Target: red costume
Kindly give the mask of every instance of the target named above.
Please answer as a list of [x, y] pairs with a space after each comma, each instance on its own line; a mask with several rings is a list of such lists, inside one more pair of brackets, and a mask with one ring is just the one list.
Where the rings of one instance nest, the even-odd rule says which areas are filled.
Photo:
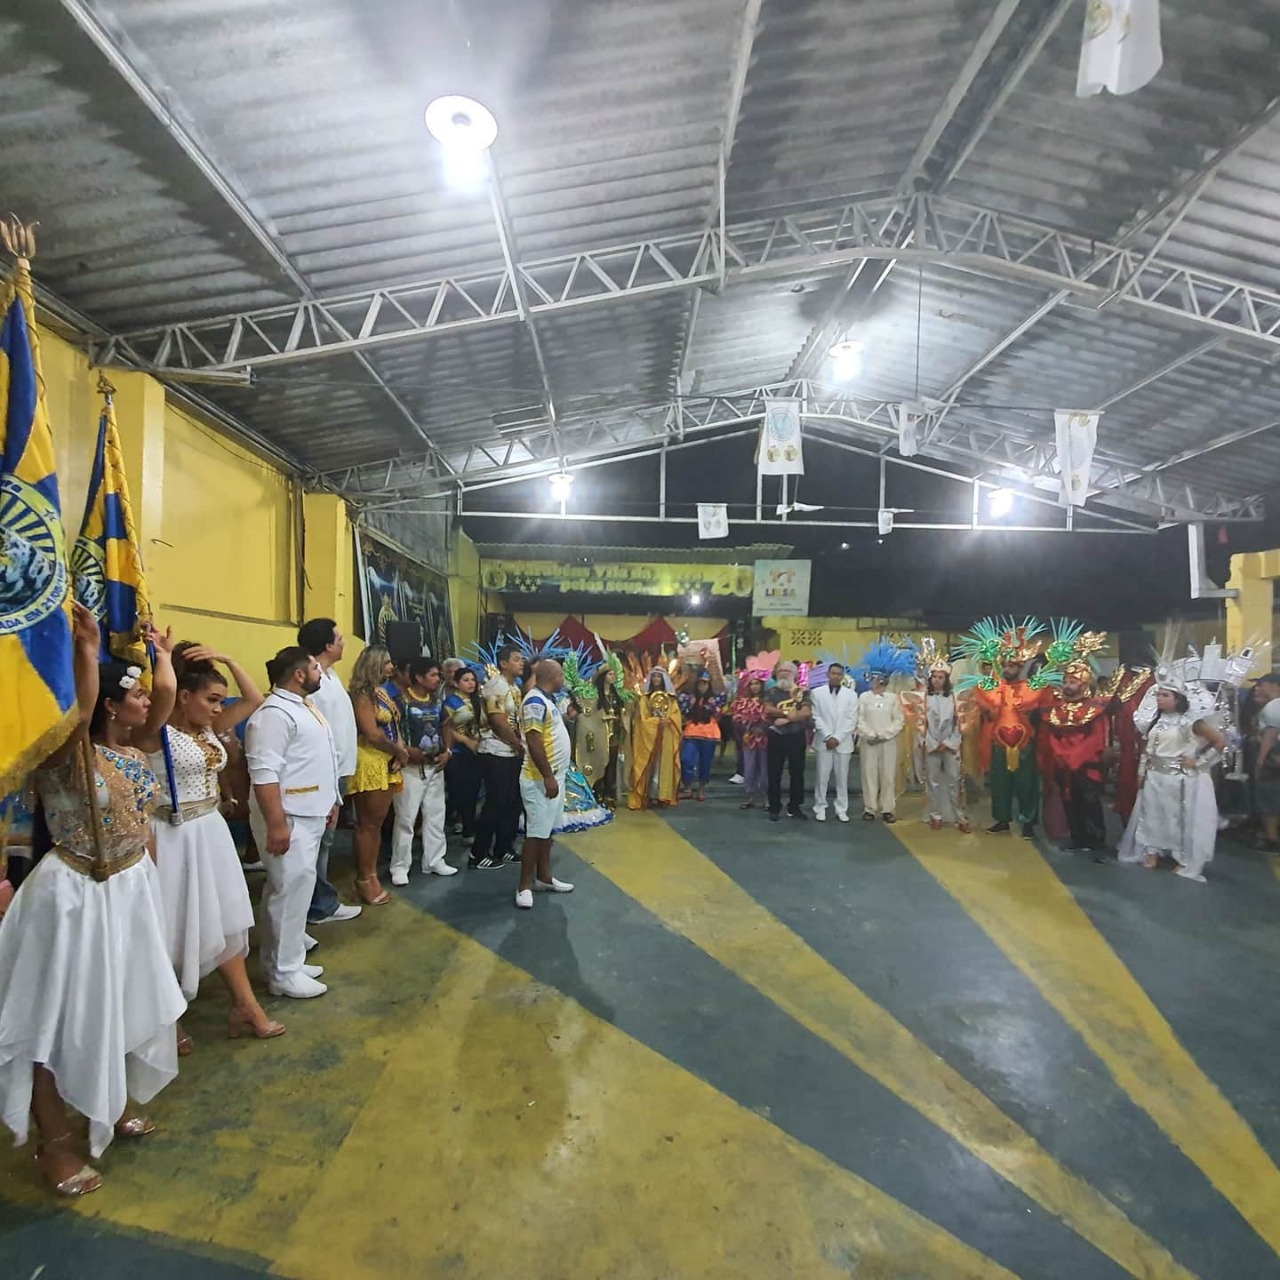
[[1114, 739], [1119, 749], [1116, 777], [1114, 811], [1127, 823], [1135, 805], [1139, 788], [1138, 770], [1143, 741], [1134, 724], [1134, 716], [1144, 696], [1155, 680], [1149, 670], [1120, 667], [1106, 692], [1110, 698]]
[[1070, 702], [1056, 691], [1053, 704], [1042, 719], [1043, 750], [1042, 765], [1047, 779], [1055, 785], [1060, 793], [1073, 848], [1100, 851], [1107, 845], [1102, 804], [1105, 756], [1109, 742], [1108, 698], [1087, 696]]

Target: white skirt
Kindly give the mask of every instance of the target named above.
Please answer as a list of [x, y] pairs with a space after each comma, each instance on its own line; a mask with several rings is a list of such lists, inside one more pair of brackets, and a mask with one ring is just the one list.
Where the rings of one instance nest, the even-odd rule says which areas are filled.
[[125, 1111], [129, 1097], [146, 1104], [177, 1075], [175, 1024], [186, 1007], [163, 942], [161, 899], [155, 866], [149, 857], [100, 883], [68, 866], [50, 852], [23, 883], [0, 924], [0, 1100], [4, 1121], [19, 1145], [27, 1142], [34, 1066], [42, 1063], [53, 1073], [61, 1099], [89, 1120], [90, 1151], [97, 1158], [112, 1141], [114, 1124]]
[[1185, 775], [1151, 771], [1145, 777], [1118, 852], [1119, 861], [1140, 862], [1149, 851], [1172, 856], [1189, 876], [1198, 878], [1213, 857], [1218, 831], [1218, 811], [1212, 778], [1207, 772], [1199, 771]]
[[153, 820], [166, 946], [185, 998], [193, 1001], [200, 981], [217, 967], [235, 957], [248, 955], [248, 934], [255, 918], [242, 867], [226, 821], [218, 812], [212, 812], [176, 827], [158, 819]]

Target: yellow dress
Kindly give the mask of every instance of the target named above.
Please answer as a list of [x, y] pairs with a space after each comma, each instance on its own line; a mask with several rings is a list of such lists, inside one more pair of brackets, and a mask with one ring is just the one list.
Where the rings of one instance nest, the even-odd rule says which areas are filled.
[[[347, 794], [374, 791], [397, 790], [403, 785], [399, 769], [388, 755], [359, 741], [357, 747], [356, 769]], [[375, 721], [391, 742], [400, 742], [400, 713], [397, 704], [383, 688], [373, 690]]]
[[652, 800], [659, 805], [676, 804], [680, 771], [679, 764], [682, 718], [675, 695], [660, 691], [639, 695], [632, 715], [630, 773], [627, 806], [633, 810], [648, 807]]

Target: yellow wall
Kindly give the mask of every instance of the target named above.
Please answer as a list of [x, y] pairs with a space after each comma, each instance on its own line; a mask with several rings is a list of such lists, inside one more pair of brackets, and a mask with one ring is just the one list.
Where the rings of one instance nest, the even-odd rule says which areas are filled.
[[456, 648], [461, 654], [479, 639], [479, 627], [482, 608], [482, 597], [480, 575], [480, 557], [473, 541], [461, 530], [454, 528], [450, 553], [449, 593]]
[[[301, 604], [309, 616], [331, 616], [351, 635], [354, 613], [351, 532], [344, 503], [328, 495], [302, 495], [296, 482], [270, 463], [166, 401], [163, 386], [145, 375], [112, 369], [109, 375], [116, 388], [116, 413], [151, 602], [158, 627], [172, 627], [177, 638], [198, 640], [235, 657], [257, 678], [265, 680], [264, 661], [281, 647], [295, 642]], [[87, 356], [46, 330], [41, 330], [41, 356], [47, 401], [57, 450], [62, 507], [69, 540], [79, 531], [101, 403]], [[348, 646], [346, 667], [361, 647], [358, 642]], [[307, 560], [305, 575], [301, 561], [304, 538]]]

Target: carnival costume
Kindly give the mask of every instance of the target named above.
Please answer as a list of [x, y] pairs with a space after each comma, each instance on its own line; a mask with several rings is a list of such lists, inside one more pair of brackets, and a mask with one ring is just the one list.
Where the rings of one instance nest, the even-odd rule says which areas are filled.
[[[989, 758], [982, 763], [988, 767], [994, 830], [1007, 831], [1016, 814], [1024, 835], [1030, 836], [1040, 813], [1040, 789], [1035, 750], [1035, 729], [1030, 716], [1052, 704], [1054, 684], [1061, 682], [1061, 668], [1072, 656], [1070, 645], [1056, 650], [1052, 644], [1044, 654], [1044, 665], [1029, 678], [1022, 677], [1029, 663], [1041, 655], [1046, 627], [1029, 617], [1020, 622], [987, 618], [975, 624], [956, 646], [957, 654], [972, 661], [979, 671], [963, 677], [956, 683], [959, 690], [972, 689], [977, 705], [990, 726]], [[1019, 675], [1006, 680], [1003, 670], [1015, 666]]]
[[[1153, 684], [1144, 696], [1134, 718], [1135, 727], [1145, 740], [1137, 799], [1119, 849], [1119, 861], [1133, 863], [1159, 855], [1171, 856], [1177, 863], [1180, 877], [1203, 882], [1203, 871], [1213, 857], [1218, 825], [1218, 808], [1211, 770], [1223, 754], [1194, 731], [1199, 723], [1220, 727], [1225, 706], [1233, 702], [1251, 664], [1252, 650], [1223, 655], [1218, 645], [1208, 646], [1203, 657], [1193, 651], [1188, 658], [1172, 659], [1173, 642], [1167, 639], [1163, 656], [1157, 665]], [[1161, 689], [1184, 695], [1189, 706], [1185, 712], [1160, 712], [1156, 699]]]
[[[896, 817], [899, 739], [907, 721], [900, 690], [890, 687], [882, 690], [869, 689], [858, 697], [857, 717], [863, 812], [864, 820], [879, 814], [889, 821]], [[886, 640], [878, 640], [867, 648], [855, 670], [857, 679], [877, 683], [881, 681], [900, 683], [915, 676], [917, 652], [913, 645], [896, 645]]]
[[926, 637], [922, 643], [918, 669], [924, 681], [923, 714], [919, 720], [921, 774], [924, 783], [927, 815], [932, 828], [938, 829], [944, 824], [954, 824], [963, 832], [969, 831], [961, 762], [962, 720], [960, 701], [953, 692], [935, 692], [931, 686], [932, 676], [939, 674], [951, 678], [952, 668], [945, 656], [939, 654], [931, 637]]
[[1055, 786], [1061, 798], [1072, 850], [1098, 852], [1106, 848], [1106, 832], [1102, 801], [1106, 755], [1109, 743], [1109, 699], [1094, 692], [1097, 678], [1092, 658], [1106, 643], [1106, 633], [1087, 632], [1078, 624], [1063, 620], [1054, 624], [1052, 649], [1059, 643], [1071, 644], [1073, 655], [1061, 672], [1085, 688], [1083, 695], [1069, 700], [1061, 690], [1053, 690], [1053, 698], [1042, 719], [1043, 767], [1046, 783]]
[[35, 772], [33, 780], [54, 845], [24, 881], [0, 924], [0, 1100], [5, 1122], [19, 1145], [27, 1142], [35, 1065], [43, 1065], [52, 1073], [61, 1099], [88, 1119], [90, 1154], [96, 1159], [107, 1147], [130, 1098], [146, 1104], [178, 1074], [176, 1024], [186, 1007], [165, 943], [160, 883], [148, 847], [156, 780], [139, 751], [94, 746], [93, 802], [98, 816], [90, 814], [84, 754], [79, 750]]
[[648, 686], [652, 673], [647, 676], [644, 690], [637, 697], [631, 723], [631, 752], [629, 789], [627, 803], [629, 809], [647, 808], [652, 802], [664, 806], [676, 804], [678, 799], [679, 761], [682, 721], [670, 675], [655, 666], [663, 678], [663, 689], [651, 692]]
[[1148, 691], [1154, 686], [1154, 678], [1150, 668], [1121, 665], [1103, 692], [1110, 699], [1113, 737], [1118, 753], [1115, 776], [1114, 810], [1127, 824], [1135, 805], [1139, 788], [1139, 764], [1142, 752], [1142, 737], [1135, 724], [1135, 715]]
[[[574, 650], [544, 651], [544, 656], [556, 658], [561, 662], [565, 677], [565, 684], [557, 698], [562, 710], [572, 698], [578, 708], [574, 741], [575, 758], [588, 737], [600, 733], [603, 737], [603, 721], [600, 716], [598, 727], [592, 718], [598, 711], [598, 693], [592, 681], [599, 664], [583, 648]], [[598, 801], [592, 786], [592, 778], [578, 762], [571, 762], [565, 775], [563, 815], [553, 828], [553, 835], [585, 830], [611, 822], [614, 816], [610, 809]]]
[[151, 768], [160, 783], [160, 802], [151, 823], [156, 847], [156, 864], [164, 908], [166, 942], [182, 991], [188, 1001], [195, 999], [200, 980], [231, 959], [248, 954], [248, 935], [255, 918], [239, 857], [229, 828], [219, 809], [219, 775], [227, 761], [227, 752], [210, 727], [191, 735], [168, 725], [162, 731], [163, 749], [148, 756]]

